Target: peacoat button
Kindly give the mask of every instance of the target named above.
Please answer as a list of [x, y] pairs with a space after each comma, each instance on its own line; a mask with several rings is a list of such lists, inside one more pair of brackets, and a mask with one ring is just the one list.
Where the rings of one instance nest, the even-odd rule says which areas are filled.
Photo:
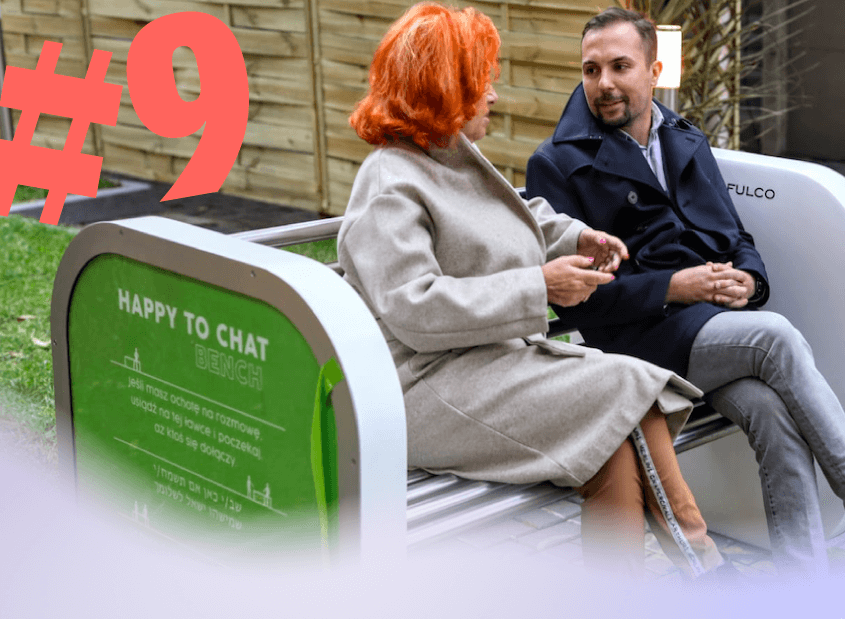
[[636, 192], [632, 190], [628, 194], [627, 198], [630, 204], [635, 205], [638, 201], [638, 196]]

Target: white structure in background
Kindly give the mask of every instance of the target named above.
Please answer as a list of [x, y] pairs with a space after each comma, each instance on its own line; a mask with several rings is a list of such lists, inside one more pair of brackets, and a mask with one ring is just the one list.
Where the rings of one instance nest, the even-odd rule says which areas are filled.
[[659, 90], [655, 93], [659, 101], [673, 111], [677, 111], [677, 95], [680, 84], [682, 65], [682, 42], [683, 34], [680, 26], [670, 25], [657, 25], [657, 32], [658, 45], [657, 50], [657, 59], [663, 63], [663, 69], [657, 84]]

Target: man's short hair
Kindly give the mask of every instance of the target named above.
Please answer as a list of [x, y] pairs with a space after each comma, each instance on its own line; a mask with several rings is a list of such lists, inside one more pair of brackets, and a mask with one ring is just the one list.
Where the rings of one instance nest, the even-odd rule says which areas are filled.
[[619, 7], [611, 7], [589, 20], [582, 31], [582, 40], [587, 33], [592, 30], [599, 30], [614, 24], [624, 22], [632, 23], [641, 37], [647, 61], [651, 64], [657, 59], [657, 38], [655, 25], [652, 20], [642, 14]]

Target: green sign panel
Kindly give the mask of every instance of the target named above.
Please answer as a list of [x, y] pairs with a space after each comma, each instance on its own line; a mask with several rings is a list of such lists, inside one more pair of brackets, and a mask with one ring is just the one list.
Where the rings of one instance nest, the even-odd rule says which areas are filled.
[[224, 559], [245, 554], [278, 553], [279, 548], [325, 549], [333, 544], [338, 491], [336, 430], [330, 395], [332, 387], [343, 378], [334, 358], [321, 366], [301, 333], [287, 317], [268, 303], [115, 254], [99, 254], [84, 267], [75, 284], [68, 314], [69, 371], [78, 490], [146, 530], [165, 538], [202, 539], [201, 550]]

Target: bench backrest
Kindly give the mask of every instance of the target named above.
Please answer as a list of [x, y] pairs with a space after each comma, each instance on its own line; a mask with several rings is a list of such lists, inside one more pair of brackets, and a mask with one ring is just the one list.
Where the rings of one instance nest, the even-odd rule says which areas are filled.
[[845, 274], [837, 257], [845, 245], [845, 177], [829, 168], [816, 164], [742, 152], [714, 149], [714, 153], [734, 204], [746, 229], [753, 235], [756, 245], [764, 259], [771, 284], [771, 297], [765, 308], [783, 314], [801, 331], [813, 349], [818, 367], [825, 376], [841, 401], [845, 401], [845, 366], [841, 359], [845, 341]]

